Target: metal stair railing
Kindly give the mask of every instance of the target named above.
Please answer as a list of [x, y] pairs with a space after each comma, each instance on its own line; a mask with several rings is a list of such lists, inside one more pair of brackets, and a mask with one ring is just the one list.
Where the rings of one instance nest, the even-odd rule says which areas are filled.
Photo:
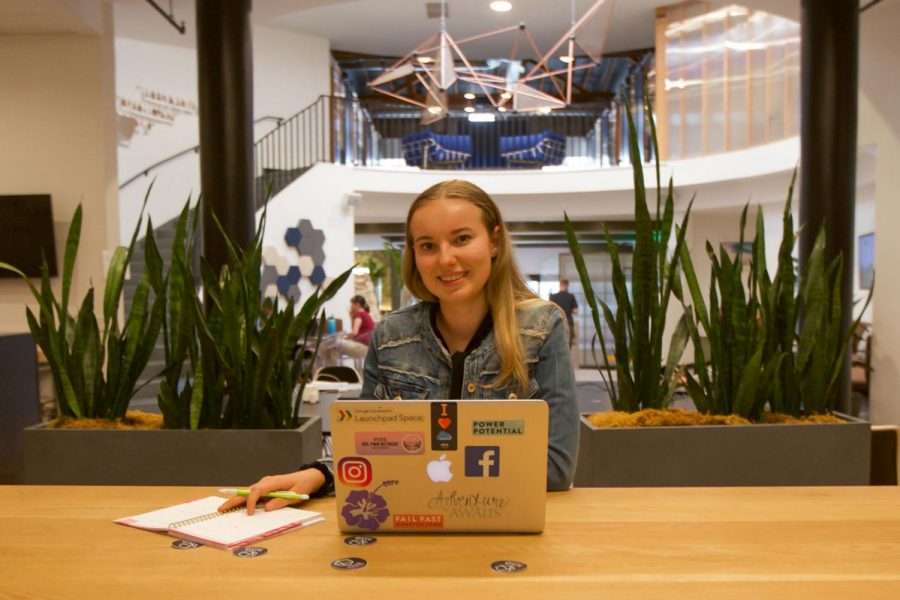
[[[264, 117], [257, 119], [255, 123], [270, 119], [278, 120], [278, 126], [255, 142], [254, 147], [257, 209], [264, 204], [270, 189], [272, 197], [318, 162], [361, 165], [371, 164], [375, 160], [377, 148], [377, 136], [370, 117], [358, 100], [321, 94], [313, 103], [288, 118]], [[120, 190], [171, 162], [200, 149], [199, 145], [178, 152], [147, 167], [119, 185]]]

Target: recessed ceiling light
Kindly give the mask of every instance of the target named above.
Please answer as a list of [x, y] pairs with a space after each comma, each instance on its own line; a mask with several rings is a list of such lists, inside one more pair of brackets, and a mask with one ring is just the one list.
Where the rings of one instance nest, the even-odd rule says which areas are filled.
[[546, 115], [546, 114], [550, 114], [553, 108], [546, 106], [538, 109], [538, 113]]
[[512, 6], [510, 2], [503, 0], [497, 0], [490, 3], [490, 8], [497, 12], [506, 12], [511, 10]]
[[419, 62], [425, 64], [430, 63], [434, 60], [431, 57], [427, 56], [422, 56], [418, 57]]
[[502, 106], [499, 106], [497, 110], [500, 112], [505, 112], [507, 111], [506, 107]]
[[473, 113], [475, 110], [476, 109], [472, 106], [467, 106], [463, 109], [467, 113]]
[[470, 100], [476, 99], [475, 98], [475, 94], [470, 92], [468, 92], [464, 94], [464, 98]]
[[439, 106], [429, 106], [428, 108], [428, 112], [432, 114], [437, 114], [441, 113], [443, 109]]
[[512, 97], [512, 94], [509, 92], [505, 92], [501, 93], [500, 97], [504, 99], [508, 99]]
[[564, 55], [559, 57], [560, 61], [567, 64], [573, 62], [573, 57], [569, 55]]

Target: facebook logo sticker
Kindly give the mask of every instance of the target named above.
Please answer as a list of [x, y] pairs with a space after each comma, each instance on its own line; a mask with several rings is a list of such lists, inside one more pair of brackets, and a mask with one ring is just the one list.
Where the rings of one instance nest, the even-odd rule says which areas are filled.
[[465, 476], [470, 477], [498, 477], [500, 469], [499, 446], [465, 446]]

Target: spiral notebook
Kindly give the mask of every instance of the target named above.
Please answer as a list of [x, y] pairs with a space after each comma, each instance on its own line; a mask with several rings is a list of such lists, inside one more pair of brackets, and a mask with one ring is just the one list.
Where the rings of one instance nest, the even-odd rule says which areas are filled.
[[324, 520], [322, 513], [289, 507], [269, 512], [259, 509], [250, 517], [243, 506], [226, 512], [218, 512], [217, 508], [227, 499], [215, 496], [204, 498], [133, 516], [116, 519], [115, 523], [152, 531], [166, 532], [171, 535], [218, 548], [227, 549], [248, 545], [273, 536], [317, 523]]

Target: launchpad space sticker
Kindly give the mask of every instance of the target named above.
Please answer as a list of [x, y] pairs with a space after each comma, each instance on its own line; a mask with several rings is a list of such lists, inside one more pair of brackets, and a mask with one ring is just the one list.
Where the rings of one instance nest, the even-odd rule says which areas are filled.
[[434, 451], [453, 451], [457, 450], [457, 404], [454, 402], [435, 402], [431, 404], [431, 449]]

